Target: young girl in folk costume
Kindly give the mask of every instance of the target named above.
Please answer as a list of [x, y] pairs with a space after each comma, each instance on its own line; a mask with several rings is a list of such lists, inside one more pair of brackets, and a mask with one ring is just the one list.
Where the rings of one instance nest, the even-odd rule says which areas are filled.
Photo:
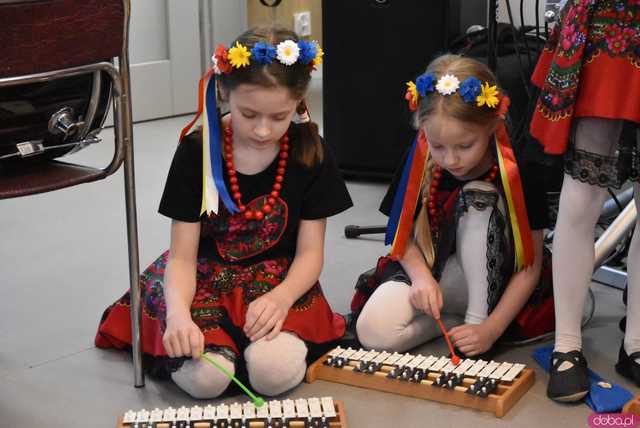
[[[199, 111], [202, 115], [202, 129], [185, 135], [198, 116], [184, 129], [168, 175], [159, 211], [172, 219], [170, 248], [145, 271], [141, 277], [143, 350], [154, 368], [168, 373], [177, 385], [197, 399], [220, 396], [231, 380], [199, 356], [205, 354], [231, 373], [244, 368], [237, 365], [244, 360], [251, 385], [264, 395], [277, 395], [297, 385], [304, 378], [308, 346], [335, 340], [344, 334], [344, 319], [331, 311], [318, 283], [322, 265], [326, 218], [353, 205], [332, 156], [319, 137], [316, 125], [310, 122], [303, 98], [315, 66], [320, 63], [323, 52], [315, 42], [302, 41], [292, 32], [281, 28], [259, 28], [242, 33], [229, 50], [220, 45], [214, 55], [214, 67], [201, 79]], [[129, 298], [128, 294], [105, 311], [96, 339], [97, 346], [122, 348], [130, 343]], [[230, 114], [219, 117], [216, 105], [216, 96], [228, 103]]]
[[[594, 267], [594, 228], [610, 187], [618, 188], [628, 180], [634, 181], [635, 203], [640, 208], [639, 188], [640, 154], [636, 132], [640, 117], [640, 0], [570, 0], [563, 9], [560, 25], [554, 29], [534, 72], [533, 81], [542, 89], [530, 127], [532, 136], [539, 140], [548, 154], [565, 156], [565, 173], [553, 246], [553, 277], [556, 314], [556, 338], [547, 393], [550, 398], [561, 401], [576, 401], [585, 396], [589, 390], [587, 363], [581, 351], [581, 320], [585, 299]], [[625, 337], [620, 349], [617, 370], [640, 385], [640, 240], [638, 232], [640, 223], [636, 223], [636, 232], [631, 242], [627, 260], [628, 284], [628, 306]]]
[[[503, 120], [510, 101], [497, 85], [496, 78], [485, 65], [475, 60], [454, 55], [444, 55], [433, 61], [415, 83], [409, 82], [407, 98], [416, 115], [419, 131], [401, 174], [396, 176], [381, 206], [381, 211], [390, 216], [386, 242], [394, 241], [390, 256], [381, 258], [372, 279], [360, 281], [352, 305], [353, 310], [360, 313], [355, 326], [359, 340], [365, 347], [403, 352], [442, 334], [438, 321], [445, 324], [454, 346], [464, 355], [473, 356], [487, 352], [509, 327], [530, 298], [540, 279], [543, 249], [542, 229], [546, 226], [546, 205], [539, 189], [527, 188], [528, 181], [521, 179]], [[523, 200], [523, 184], [527, 201]]]

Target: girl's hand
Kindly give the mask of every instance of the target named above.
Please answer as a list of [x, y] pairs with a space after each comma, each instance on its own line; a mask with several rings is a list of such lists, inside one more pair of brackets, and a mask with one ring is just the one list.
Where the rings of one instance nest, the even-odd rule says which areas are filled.
[[410, 301], [414, 308], [422, 311], [436, 319], [440, 319], [440, 311], [443, 305], [443, 298], [441, 290], [437, 281], [414, 281], [412, 284], [410, 294]]
[[454, 327], [448, 332], [453, 345], [463, 353], [468, 356], [474, 356], [488, 351], [499, 337], [493, 329], [485, 322], [478, 324], [465, 324]]
[[275, 338], [279, 333], [290, 308], [292, 304], [275, 290], [272, 290], [250, 303], [247, 310], [245, 325], [243, 329], [246, 335], [251, 341], [255, 341], [267, 335], [267, 341]]
[[167, 326], [162, 340], [166, 351], [169, 357], [173, 358], [185, 356], [190, 356], [194, 358], [199, 358], [204, 351], [204, 338], [203, 334], [199, 328], [193, 321], [188, 313], [186, 315], [167, 316]]

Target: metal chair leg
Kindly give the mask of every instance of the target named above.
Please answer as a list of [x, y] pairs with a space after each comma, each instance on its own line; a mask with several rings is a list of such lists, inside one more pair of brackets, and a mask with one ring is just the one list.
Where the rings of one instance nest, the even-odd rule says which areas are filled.
[[137, 225], [137, 216], [135, 190], [133, 135], [133, 125], [131, 101], [130, 71], [129, 62], [128, 43], [130, 11], [130, 2], [125, 0], [124, 4], [126, 15], [123, 49], [120, 58], [120, 73], [122, 81], [122, 122], [120, 126], [122, 127], [125, 147], [124, 172], [129, 263], [130, 281], [130, 311], [132, 335], [132, 354], [134, 370], [134, 387], [144, 387], [145, 383], [142, 362], [141, 335], [141, 317], [139, 251]]
[[[144, 387], [144, 376], [142, 366], [141, 333], [140, 334], [141, 316], [141, 310], [139, 273], [139, 253], [137, 229], [137, 217], [135, 193], [135, 184], [133, 154], [133, 141], [129, 140], [127, 145], [124, 163], [127, 228], [129, 261], [130, 281], [130, 294], [132, 337], [132, 353], [134, 369], [134, 383], [135, 387]], [[124, 126], [131, 128], [131, 121]]]
[[604, 261], [614, 248], [627, 234], [635, 224], [637, 215], [638, 215], [634, 201], [631, 201], [617, 217], [600, 237], [595, 244], [595, 261], [594, 268], [598, 268]]

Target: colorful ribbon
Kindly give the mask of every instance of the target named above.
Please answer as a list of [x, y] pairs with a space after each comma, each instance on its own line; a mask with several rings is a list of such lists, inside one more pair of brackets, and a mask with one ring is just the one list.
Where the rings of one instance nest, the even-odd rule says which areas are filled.
[[[417, 203], [429, 154], [429, 148], [427, 139], [422, 130], [413, 142], [396, 191], [387, 227], [385, 238], [385, 245], [392, 244], [390, 256], [396, 260], [402, 257], [405, 251], [408, 240], [412, 232]], [[516, 267], [518, 271], [532, 265], [534, 260], [534, 253], [532, 235], [528, 219], [521, 180], [515, 156], [503, 121], [501, 121], [496, 130], [496, 138], [497, 154], [502, 183], [507, 201], [516, 254]]]
[[532, 234], [529, 223], [519, 171], [513, 150], [503, 121], [500, 121], [495, 133], [496, 138], [497, 154], [502, 184], [507, 201], [514, 242], [516, 253], [516, 269], [519, 271], [533, 264], [534, 258], [534, 252]]
[[401, 258], [404, 254], [408, 240], [412, 232], [416, 208], [429, 153], [429, 149], [427, 139], [422, 129], [415, 138], [401, 177], [394, 199], [385, 237], [385, 245], [392, 243], [390, 257], [395, 260]]
[[227, 209], [232, 214], [240, 211], [231, 198], [224, 182], [223, 174], [221, 132], [216, 99], [216, 81], [212, 68], [200, 80], [199, 85], [198, 110], [195, 116], [181, 132], [180, 137], [180, 142], [198, 119], [203, 116], [202, 126], [203, 186], [201, 209], [200, 214], [218, 213], [220, 198]]

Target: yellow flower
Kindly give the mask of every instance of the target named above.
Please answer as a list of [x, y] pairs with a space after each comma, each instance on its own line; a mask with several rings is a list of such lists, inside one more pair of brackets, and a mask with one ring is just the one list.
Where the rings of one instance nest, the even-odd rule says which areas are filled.
[[229, 49], [227, 57], [229, 62], [233, 67], [238, 68], [244, 67], [249, 65], [249, 60], [251, 53], [246, 47], [242, 45], [237, 41], [235, 46]]
[[416, 86], [416, 84], [412, 81], [406, 83], [407, 87], [408, 87], [405, 95], [405, 99], [409, 102], [409, 107], [411, 111], [415, 111], [417, 107], [418, 99], [418, 94], [419, 96]]
[[318, 43], [314, 41], [317, 50], [316, 51], [316, 55], [312, 62], [313, 65], [316, 66], [321, 64], [323, 60], [322, 58], [324, 54], [323, 50], [322, 49]]
[[499, 93], [496, 86], [489, 86], [489, 82], [485, 82], [485, 83], [481, 85], [481, 93], [476, 97], [477, 106], [480, 107], [487, 104], [487, 107], [494, 108], [498, 105], [499, 101], [498, 97]]

